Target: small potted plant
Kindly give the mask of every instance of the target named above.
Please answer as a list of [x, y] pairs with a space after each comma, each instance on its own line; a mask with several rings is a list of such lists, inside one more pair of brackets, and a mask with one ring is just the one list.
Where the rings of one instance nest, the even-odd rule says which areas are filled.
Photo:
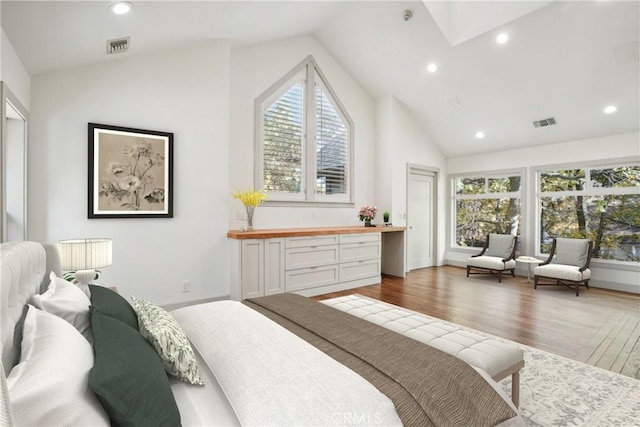
[[385, 224], [389, 223], [390, 215], [391, 214], [387, 211], [386, 210], [383, 214], [383, 220]]

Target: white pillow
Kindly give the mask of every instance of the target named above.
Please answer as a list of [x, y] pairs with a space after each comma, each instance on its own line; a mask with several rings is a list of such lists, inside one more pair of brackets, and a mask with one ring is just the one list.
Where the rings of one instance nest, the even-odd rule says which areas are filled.
[[50, 272], [50, 283], [46, 292], [41, 295], [33, 295], [32, 302], [37, 308], [53, 314], [71, 323], [92, 345], [93, 341], [93, 336], [90, 324], [89, 309], [91, 302], [85, 293], [76, 285], [56, 276], [54, 272]]
[[56, 316], [29, 306], [24, 324], [20, 362], [12, 370], [7, 378], [7, 383], [14, 423], [18, 425], [40, 426], [49, 425], [73, 425], [110, 426], [109, 419], [95, 395], [88, 389], [88, 378], [94, 359], [92, 347], [72, 325]]

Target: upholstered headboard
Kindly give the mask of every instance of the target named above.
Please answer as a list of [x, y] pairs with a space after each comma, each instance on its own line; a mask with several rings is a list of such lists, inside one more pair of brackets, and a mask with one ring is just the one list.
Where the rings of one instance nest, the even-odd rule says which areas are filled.
[[0, 347], [2, 354], [2, 364], [7, 374], [17, 362], [19, 357], [19, 346], [14, 341], [15, 328], [22, 316], [25, 306], [34, 294], [43, 292], [47, 288], [49, 281], [49, 272], [53, 271], [59, 275], [61, 270], [59, 257], [56, 246], [51, 244], [42, 244], [35, 242], [9, 242], [0, 244], [0, 328], [1, 336]]

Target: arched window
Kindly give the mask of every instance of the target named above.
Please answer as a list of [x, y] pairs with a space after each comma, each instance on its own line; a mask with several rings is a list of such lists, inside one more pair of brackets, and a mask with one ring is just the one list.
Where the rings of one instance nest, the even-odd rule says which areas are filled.
[[311, 55], [256, 100], [257, 131], [256, 136], [256, 188], [263, 188], [268, 191], [270, 201], [343, 203], [351, 203], [352, 140], [353, 126], [352, 122]]

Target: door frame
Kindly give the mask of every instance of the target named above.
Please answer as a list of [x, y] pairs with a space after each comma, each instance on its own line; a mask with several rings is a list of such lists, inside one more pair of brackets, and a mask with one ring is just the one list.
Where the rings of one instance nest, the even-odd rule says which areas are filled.
[[[439, 256], [438, 247], [438, 222], [438, 212], [439, 207], [438, 205], [439, 193], [438, 188], [439, 184], [440, 168], [436, 167], [410, 163], [408, 162], [406, 166], [406, 192], [405, 196], [406, 202], [406, 217], [407, 233], [409, 233], [408, 222], [410, 217], [409, 200], [409, 191], [410, 179], [412, 171], [417, 171], [418, 175], [421, 171], [424, 174], [433, 175], [434, 184], [433, 193], [433, 203], [432, 207], [433, 211], [433, 222], [432, 226], [433, 230], [432, 236], [432, 243], [434, 250], [434, 266], [438, 266], [438, 254]], [[407, 255], [405, 261], [405, 270], [410, 272], [409, 265], [410, 256], [409, 251], [409, 236], [407, 235], [405, 252]]]
[[0, 81], [0, 186], [0, 242], [6, 241], [8, 232], [7, 213], [6, 186], [11, 184], [7, 179], [6, 173], [7, 151], [6, 145], [8, 140], [6, 121], [8, 112], [7, 105], [8, 103], [23, 121], [22, 147], [23, 157], [23, 178], [22, 187], [23, 208], [24, 240], [28, 240], [28, 144], [29, 136], [28, 132], [30, 116], [28, 111], [20, 102], [17, 97], [13, 94], [4, 81]]

